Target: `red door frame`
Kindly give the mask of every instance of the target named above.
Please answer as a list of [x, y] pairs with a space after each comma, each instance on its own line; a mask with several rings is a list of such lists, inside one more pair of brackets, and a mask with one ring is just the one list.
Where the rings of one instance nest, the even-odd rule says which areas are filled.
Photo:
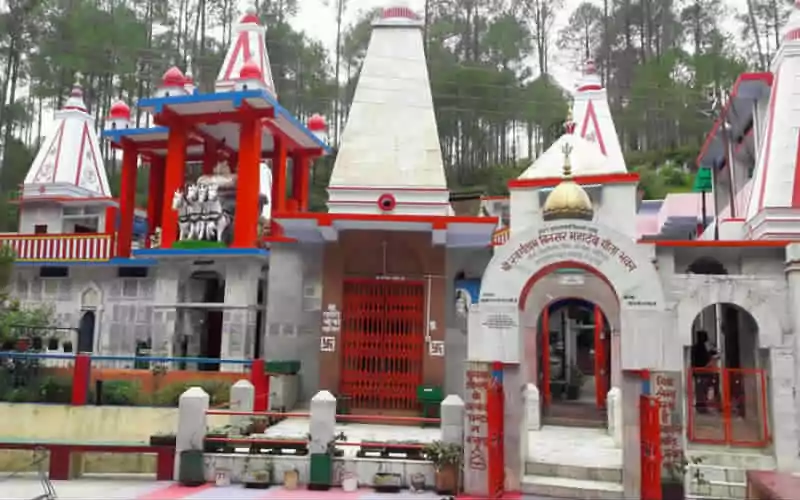
[[662, 500], [661, 477], [662, 460], [660, 419], [660, 405], [657, 397], [648, 395], [641, 395], [639, 400], [640, 410], [640, 446], [641, 498], [648, 500]]
[[[600, 306], [577, 296], [576, 298], [593, 304], [594, 324], [594, 341], [595, 351], [594, 355], [596, 402], [597, 409], [605, 408], [607, 395], [610, 385], [608, 368], [610, 336], [605, 328], [605, 316]], [[549, 302], [543, 309], [541, 315], [541, 370], [542, 376], [541, 391], [543, 396], [542, 400], [545, 407], [549, 406], [552, 400], [550, 357], [550, 348], [549, 313], [552, 303], [563, 299], [559, 298]]]
[[605, 408], [607, 395], [609, 388], [608, 372], [609, 346], [609, 335], [605, 328], [605, 317], [600, 307], [594, 304], [594, 344], [595, 348], [594, 359], [594, 363], [596, 403], [598, 409]]

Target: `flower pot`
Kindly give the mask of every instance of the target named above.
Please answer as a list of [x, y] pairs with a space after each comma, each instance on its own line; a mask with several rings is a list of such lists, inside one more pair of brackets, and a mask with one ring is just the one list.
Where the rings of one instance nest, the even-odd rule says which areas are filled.
[[333, 474], [332, 467], [332, 457], [326, 453], [314, 453], [310, 455], [310, 469], [308, 489], [320, 491], [329, 490], [332, 485]]
[[357, 475], [351, 472], [349, 472], [344, 474], [342, 481], [342, 487], [343, 491], [348, 492], [355, 492], [358, 488], [358, 479]]
[[373, 478], [373, 487], [376, 492], [385, 492], [390, 493], [399, 492], [402, 486], [402, 477], [399, 473], [377, 472]]
[[284, 474], [283, 485], [285, 489], [290, 490], [294, 490], [298, 488], [299, 482], [299, 473], [297, 469], [285, 470]]
[[149, 441], [151, 446], [167, 446], [174, 447], [176, 444], [176, 435], [151, 435]]
[[670, 481], [668, 482], [662, 482], [662, 500], [685, 500], [684, 487], [683, 483]]
[[410, 488], [413, 492], [425, 490], [426, 485], [425, 482], [425, 475], [421, 473], [416, 473], [411, 475], [410, 480]]
[[204, 461], [203, 450], [185, 450], [180, 453], [180, 463], [178, 475], [178, 480], [181, 485], [186, 486], [199, 486], [205, 484]]
[[458, 469], [456, 465], [450, 464], [443, 465], [435, 472], [435, 490], [437, 494], [445, 494], [454, 495], [457, 493], [458, 485]]
[[270, 487], [272, 482], [272, 472], [268, 469], [263, 469], [261, 470], [256, 470], [245, 474], [244, 483], [245, 488], [256, 489], [266, 489]]

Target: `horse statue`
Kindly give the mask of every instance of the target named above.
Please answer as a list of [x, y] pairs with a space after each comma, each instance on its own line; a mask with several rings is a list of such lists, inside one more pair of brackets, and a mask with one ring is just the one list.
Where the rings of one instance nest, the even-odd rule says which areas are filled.
[[192, 184], [187, 187], [185, 197], [186, 211], [189, 224], [187, 239], [201, 239], [201, 234], [197, 231], [200, 229], [202, 208], [199, 204], [199, 189], [197, 185]]
[[231, 219], [230, 215], [223, 208], [222, 202], [219, 197], [218, 189], [218, 185], [209, 183], [207, 193], [207, 198], [204, 204], [205, 229], [205, 233], [202, 238], [206, 240], [222, 242], [226, 228], [230, 225]]
[[190, 221], [186, 199], [182, 190], [178, 188], [173, 195], [172, 208], [178, 212], [179, 234], [178, 240], [183, 240], [188, 239], [190, 232]]
[[197, 220], [194, 226], [194, 230], [193, 232], [195, 239], [204, 240], [206, 235], [206, 228], [209, 221], [208, 220], [207, 212], [206, 208], [208, 196], [208, 190], [209, 186], [205, 184], [196, 184], [197, 190], [197, 198], [196, 205], [199, 212]]

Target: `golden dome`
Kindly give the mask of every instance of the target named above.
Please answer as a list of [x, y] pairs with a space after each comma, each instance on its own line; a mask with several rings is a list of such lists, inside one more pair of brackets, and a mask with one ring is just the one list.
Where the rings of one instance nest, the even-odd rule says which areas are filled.
[[543, 219], [547, 221], [563, 219], [593, 220], [593, 208], [591, 200], [583, 188], [572, 180], [572, 176], [570, 160], [570, 155], [572, 148], [568, 143], [563, 149], [564, 155], [563, 180], [550, 193], [546, 199], [543, 209]]

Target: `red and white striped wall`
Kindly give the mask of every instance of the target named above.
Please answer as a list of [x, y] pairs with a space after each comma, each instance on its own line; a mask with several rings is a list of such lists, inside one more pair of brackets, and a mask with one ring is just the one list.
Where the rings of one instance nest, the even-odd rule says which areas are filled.
[[111, 259], [113, 255], [112, 234], [69, 234], [47, 235], [29, 235], [7, 234], [0, 236], [0, 244], [10, 245], [15, 253], [17, 261], [29, 262], [40, 261], [102, 261]]

